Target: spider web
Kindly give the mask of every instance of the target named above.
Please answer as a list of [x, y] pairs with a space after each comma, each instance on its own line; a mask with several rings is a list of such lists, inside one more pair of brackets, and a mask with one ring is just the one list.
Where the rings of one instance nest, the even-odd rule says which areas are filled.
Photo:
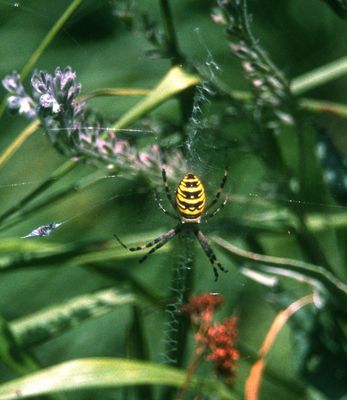
[[[318, 211], [325, 213], [347, 210], [346, 206], [337, 204], [333, 201], [325, 203], [312, 201], [279, 197], [275, 186], [262, 181], [262, 175], [258, 170], [258, 163], [249, 161], [249, 155], [244, 153], [243, 158], [238, 155], [233, 159], [232, 149], [227, 155], [224, 146], [215, 142], [213, 132], [208, 132], [211, 126], [209, 116], [215, 94], [209, 83], [222, 71], [205, 45], [204, 39], [200, 40], [206, 61], [200, 63], [197, 68], [204, 71], [205, 81], [198, 86], [195, 96], [192, 113], [186, 133], [186, 140], [183, 145], [189, 167], [195, 173], [200, 176], [209, 192], [209, 199], [218, 186], [227, 158], [231, 158], [232, 164], [239, 168], [241, 179], [237, 179], [237, 174], [232, 173], [225, 192], [230, 198], [239, 220], [243, 220], [253, 223], [261, 221], [272, 221], [274, 216], [280, 219], [282, 210], [277, 211], [277, 205], [296, 204], [312, 214]], [[163, 223], [151, 192], [147, 197], [146, 188], [140, 186], [136, 189], [127, 186], [126, 179], [107, 175], [102, 175], [99, 181], [104, 184], [97, 194], [88, 192], [89, 201], [81, 200], [78, 212], [71, 204], [63, 210], [52, 210], [58, 216], [51, 220], [41, 219], [29, 228], [27, 224], [21, 230], [9, 231], [19, 237], [28, 234], [30, 230], [54, 221], [64, 224], [56, 233], [59, 238], [66, 236], [73, 241], [75, 227], [82, 221], [89, 222], [81, 226], [93, 225], [96, 218], [102, 214], [102, 210], [110, 204], [114, 207], [123, 207], [128, 214], [128, 218], [118, 218], [114, 230], [129, 234], [155, 226], [164, 232], [170, 221]], [[162, 333], [163, 341], [166, 351], [162, 352], [165, 363], [175, 364], [177, 360], [178, 339], [173, 338], [179, 334], [179, 316], [180, 306], [187, 300], [186, 295], [192, 288], [186, 285], [186, 276], [190, 273], [195, 255], [195, 246], [185, 237], [186, 244], [179, 241], [167, 251], [174, 253], [173, 270], [170, 278], [166, 275], [172, 300], [166, 308], [168, 319], [165, 323], [166, 327]], [[9, 165], [14, 166], [13, 173], [6, 171], [1, 175], [4, 183], [0, 182], [0, 193], [3, 210], [19, 197], [19, 192], [13, 192], [22, 187], [35, 186], [43, 180], [39, 171], [44, 165], [37, 159], [33, 168], [27, 168], [30, 162], [21, 168], [15, 167], [15, 161]], [[11, 2], [1, 1], [2, 5], [32, 13], [36, 17], [50, 18], [32, 7], [24, 7], [21, 2]], [[208, 260], [202, 258], [204, 265], [195, 265], [194, 269], [209, 277], [212, 286], [213, 276], [208, 265]], [[115, 195], [108, 188], [114, 184], [124, 185], [123, 192]], [[229, 226], [222, 221], [217, 224], [218, 233], [228, 232]], [[75, 40], [69, 32], [65, 31], [70, 40], [74, 40], [79, 49], [84, 51], [83, 43], [79, 40]], [[243, 229], [234, 238], [242, 240], [252, 229], [251, 223], [248, 232]], [[33, 147], [25, 156], [35, 161], [36, 141]], [[135, 199], [131, 211], [123, 205], [135, 194]], [[225, 290], [224, 283], [219, 281], [216, 289]], [[150, 263], [155, 263], [154, 258], [163, 256], [157, 254], [151, 257]], [[247, 176], [242, 172], [243, 166], [251, 173]], [[250, 162], [254, 163], [254, 170], [245, 164]], [[94, 83], [96, 88], [103, 79], [98, 77], [99, 81]], [[56, 241], [55, 236], [51, 235], [49, 240]], [[6, 238], [6, 234], [0, 232], [1, 238]], [[106, 230], [112, 238], [112, 231]], [[157, 264], [153, 269], [163, 267]], [[172, 148], [169, 142], [166, 149]], [[230, 130], [238, 129], [231, 126]], [[108, 234], [102, 231], [104, 237]], [[216, 290], [214, 283], [212, 291]], [[276, 203], [276, 210], [272, 207]], [[203, 227], [208, 231], [210, 227]], [[205, 283], [205, 288], [210, 286]], [[159, 273], [153, 277], [159, 277]]]

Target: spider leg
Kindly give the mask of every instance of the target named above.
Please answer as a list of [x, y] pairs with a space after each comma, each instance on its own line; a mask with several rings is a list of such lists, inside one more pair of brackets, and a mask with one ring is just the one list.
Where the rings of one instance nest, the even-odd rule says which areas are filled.
[[157, 243], [161, 241], [165, 235], [165, 234], [160, 236], [149, 242], [143, 245], [135, 247], [130, 247], [130, 248], [124, 244], [116, 234], [113, 235], [120, 245], [124, 248], [131, 252], [143, 250], [143, 249], [152, 247], [153, 246]]
[[215, 281], [217, 281], [218, 277], [218, 268], [225, 273], [228, 272], [220, 263], [217, 259], [215, 254], [214, 252], [208, 243], [206, 238], [203, 233], [199, 230], [195, 233], [195, 234], [200, 244], [208, 258], [213, 268], [214, 275], [215, 277]]
[[213, 211], [214, 212], [207, 213], [204, 215], [204, 219], [206, 220], [210, 218], [211, 218], [217, 214], [224, 208], [228, 201], [228, 198], [225, 198], [222, 204]]
[[177, 220], [180, 220], [178, 216], [165, 209], [161, 202], [161, 200], [157, 192], [158, 191], [154, 191], [156, 201], [159, 207], [162, 211], [164, 214], [168, 215], [173, 218]]
[[144, 255], [139, 261], [141, 263], [145, 261], [150, 254], [152, 254], [163, 246], [178, 234], [180, 230], [179, 227], [176, 227], [171, 229], [163, 235], [161, 237], [157, 238], [158, 240], [154, 243], [158, 243], [153, 247], [151, 248], [149, 252]]
[[217, 203], [220, 197], [226, 183], [228, 175], [228, 170], [229, 169], [225, 168], [223, 177], [219, 188], [217, 192], [213, 201], [206, 207], [205, 211], [209, 210], [209, 209]]
[[174, 210], [175, 208], [176, 210], [176, 205], [172, 197], [169, 186], [167, 181], [167, 177], [166, 172], [164, 168], [162, 168], [162, 176], [164, 187], [166, 194], [167, 197], [170, 203]]
[[149, 256], [147, 255], [151, 254], [157, 250], [164, 245], [176, 235], [179, 231], [179, 227], [175, 227], [164, 234], [158, 237], [146, 244], [140, 246], [134, 247], [130, 247], [130, 248], [123, 243], [117, 235], [113, 235], [122, 247], [132, 252], [137, 251], [139, 251], [147, 248], [151, 248], [151, 250], [144, 256], [138, 261], [141, 263]]

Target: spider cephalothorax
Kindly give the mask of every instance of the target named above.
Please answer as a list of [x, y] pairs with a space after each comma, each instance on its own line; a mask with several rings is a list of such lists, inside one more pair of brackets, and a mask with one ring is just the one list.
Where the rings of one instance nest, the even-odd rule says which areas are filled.
[[163, 246], [174, 237], [178, 234], [184, 231], [195, 235], [204, 251], [208, 257], [213, 268], [216, 281], [218, 278], [218, 268], [224, 272], [228, 272], [222, 266], [217, 259], [214, 252], [207, 241], [199, 226], [202, 219], [206, 220], [215, 215], [225, 206], [226, 200], [212, 212], [208, 212], [218, 201], [227, 179], [227, 171], [226, 169], [220, 186], [213, 201], [206, 207], [206, 201], [205, 190], [203, 185], [198, 177], [191, 173], [186, 174], [180, 182], [176, 190], [176, 195], [175, 202], [172, 197], [170, 189], [167, 182], [166, 171], [162, 168], [162, 174], [166, 195], [173, 209], [178, 211], [179, 216], [165, 209], [158, 199], [158, 205], [164, 213], [179, 221], [176, 226], [152, 241], [142, 246], [128, 248], [116, 235], [114, 235], [118, 242], [125, 248], [131, 251], [138, 251], [147, 248], [151, 249], [138, 261], [142, 262], [151, 254]]

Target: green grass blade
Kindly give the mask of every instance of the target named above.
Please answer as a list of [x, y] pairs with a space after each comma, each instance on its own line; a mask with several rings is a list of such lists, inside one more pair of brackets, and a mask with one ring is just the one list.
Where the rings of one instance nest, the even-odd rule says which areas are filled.
[[22, 375], [38, 370], [39, 368], [35, 361], [30, 354], [27, 353], [20, 343], [15, 337], [8, 324], [5, 319], [0, 316], [0, 359], [13, 370], [19, 374]]
[[211, 239], [220, 246], [228, 251], [233, 255], [242, 260], [248, 260], [258, 265], [261, 271], [277, 274], [281, 276], [286, 276], [301, 282], [303, 281], [311, 285], [315, 288], [326, 288], [344, 307], [347, 303], [347, 284], [341, 281], [333, 274], [321, 266], [299, 260], [282, 257], [270, 256], [251, 252], [238, 247], [218, 236], [212, 236]]
[[[134, 361], [122, 359], [108, 358], [86, 358], [66, 362], [43, 370], [25, 377], [11, 381], [0, 386], [0, 400], [9, 400], [59, 392], [74, 391], [84, 389], [91, 389], [114, 388], [132, 385], [141, 385], [145, 384], [154, 385], [167, 385], [177, 387], [183, 386], [186, 376], [185, 372], [171, 367], [140, 361]], [[215, 379], [211, 380], [194, 377], [188, 384], [188, 388], [199, 390], [199, 392], [213, 394], [215, 399], [226, 399], [233, 400], [237, 398], [226, 386]]]
[[293, 94], [298, 95], [308, 91], [324, 84], [328, 82], [339, 78], [347, 73], [347, 55], [337, 60], [322, 66], [314, 70], [308, 72], [292, 80], [291, 85], [291, 90]]
[[[40, 267], [54, 268], [54, 266], [60, 266], [63, 261], [65, 265], [74, 267], [79, 266], [94, 267], [103, 266], [116, 260], [135, 258], [137, 254], [125, 253], [123, 248], [116, 247], [113, 241], [101, 241], [77, 243], [59, 244], [50, 243], [43, 241], [38, 242], [36, 238], [32, 239], [15, 239], [0, 241], [0, 253], [5, 253], [0, 259], [0, 272], [4, 272], [31, 267]], [[167, 252], [171, 247], [167, 247], [161, 252]], [[11, 254], [6, 253], [11, 250]], [[35, 245], [35, 240], [38, 245]]]
[[130, 293], [124, 293], [114, 288], [103, 290], [94, 293], [76, 297], [56, 306], [50, 307], [33, 314], [12, 322], [11, 327], [13, 333], [25, 347], [36, 345], [48, 340], [81, 324], [86, 320], [104, 315], [112, 311], [121, 306], [133, 304], [136, 300], [135, 296]]
[[133, 123], [137, 120], [168, 99], [192, 86], [198, 84], [199, 80], [197, 76], [186, 73], [181, 67], [172, 67], [170, 70], [154, 89], [150, 92], [146, 98], [142, 100], [120, 118], [112, 127], [116, 129], [123, 128]]
[[30, 123], [17, 137], [3, 152], [0, 156], [0, 168], [4, 167], [3, 166], [13, 155], [27, 139], [29, 137], [34, 133], [36, 132], [40, 125], [40, 120], [36, 119]]
[[109, 96], [145, 96], [149, 94], [151, 90], [147, 89], [139, 89], [117, 88], [101, 88], [103, 89], [99, 89], [93, 90], [93, 91], [83, 95], [78, 96], [78, 100], [82, 102], [85, 101], [98, 97]]
[[[19, 375], [25, 375], [39, 370], [41, 367], [34, 357], [25, 349], [23, 345], [16, 337], [11, 328], [9, 323], [5, 319], [0, 316], [0, 360], [4, 363]], [[49, 395], [42, 397], [42, 400], [63, 400], [64, 397], [57, 395]]]

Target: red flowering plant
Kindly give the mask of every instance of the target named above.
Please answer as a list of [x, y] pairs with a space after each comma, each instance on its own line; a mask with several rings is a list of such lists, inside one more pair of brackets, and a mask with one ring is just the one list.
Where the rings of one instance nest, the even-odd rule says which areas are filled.
[[205, 293], [191, 297], [187, 304], [182, 307], [182, 311], [190, 316], [191, 321], [196, 330], [195, 337], [196, 346], [193, 360], [190, 365], [188, 375], [190, 376], [200, 364], [203, 359], [214, 362], [217, 375], [221, 376], [227, 384], [231, 384], [235, 376], [236, 363], [239, 357], [239, 353], [235, 346], [235, 342], [237, 338], [237, 318], [233, 316], [227, 318], [220, 322], [214, 322], [214, 315], [216, 310], [220, 307], [223, 302], [223, 296], [217, 294]]

